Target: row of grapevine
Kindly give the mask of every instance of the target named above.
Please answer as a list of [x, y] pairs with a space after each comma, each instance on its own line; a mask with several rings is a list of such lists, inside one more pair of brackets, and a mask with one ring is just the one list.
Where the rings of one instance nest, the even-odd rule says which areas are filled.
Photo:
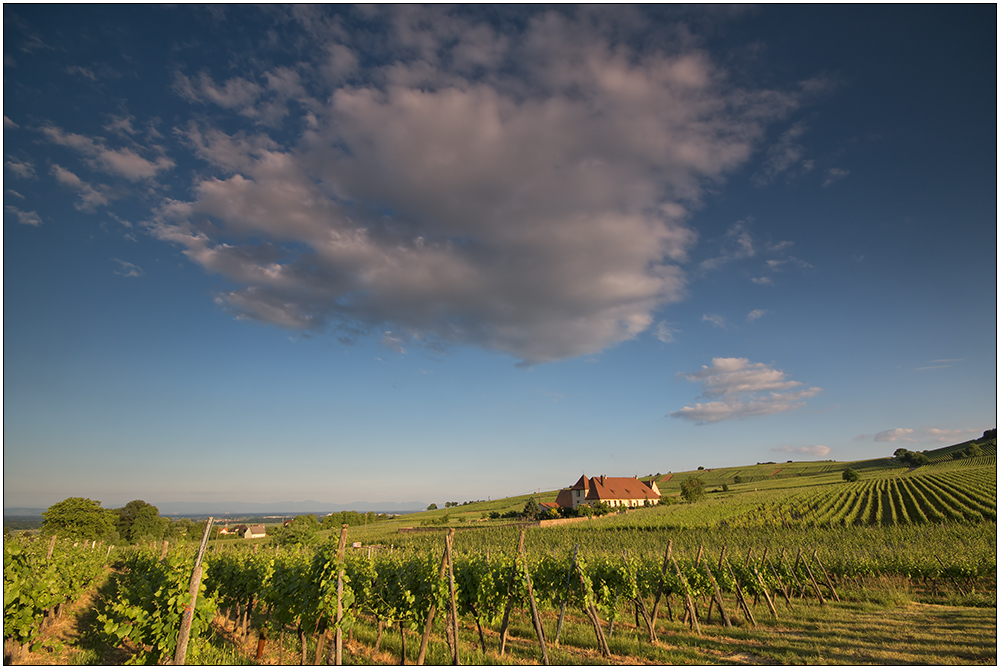
[[[127, 641], [137, 650], [135, 660], [141, 663], [162, 663], [174, 657], [183, 616], [190, 603], [189, 588], [195, 556], [189, 549], [173, 549], [165, 555], [148, 548], [133, 547], [125, 550], [115, 565], [117, 574], [110, 580], [109, 589], [97, 607], [99, 634], [104, 640], [115, 646]], [[215, 601], [205, 595], [202, 583], [193, 610], [191, 638], [195, 639], [208, 629], [216, 610]]]
[[736, 525], [778, 523], [776, 524], [802, 523], [813, 526], [918, 524], [949, 521], [970, 522], [996, 521], [996, 488], [995, 471], [984, 469], [965, 469], [924, 474], [919, 473], [845, 484], [839, 489], [803, 493], [774, 504], [764, 502], [738, 520]]
[[[209, 556], [206, 574], [206, 590], [228, 614], [235, 608], [237, 623], [245, 637], [249, 621], [264, 616], [268, 629], [273, 633], [291, 626], [296, 628], [302, 642], [303, 664], [305, 660], [306, 635], [322, 638], [334, 628], [349, 629], [351, 622], [349, 614], [336, 621], [337, 604], [347, 609], [354, 602], [354, 589], [349, 585], [350, 577], [339, 578], [343, 564], [343, 547], [327, 545], [311, 555], [298, 550], [267, 551], [263, 552], [227, 551]], [[318, 645], [317, 655], [322, 652], [322, 645]]]
[[[454, 571], [455, 608], [459, 617], [474, 621], [485, 653], [484, 628], [504, 626], [512, 607], [520, 611], [536, 604], [556, 611], [566, 607], [586, 611], [590, 606], [612, 629], [629, 607], [642, 612], [652, 638], [655, 634], [655, 611], [662, 597], [668, 617], [683, 616], [693, 625], [726, 596], [730, 616], [737, 614], [733, 598], [749, 623], [754, 625], [750, 599], [764, 601], [773, 615], [779, 593], [789, 606], [798, 597], [837, 597], [829, 575], [843, 572], [839, 566], [824, 565], [806, 554], [756, 553], [751, 549], [744, 558], [723, 550], [716, 563], [699, 550], [696, 556], [670, 556], [670, 562], [649, 554], [595, 552], [554, 554], [469, 551], [456, 554], [450, 566]], [[208, 588], [220, 606], [240, 606], [269, 638], [291, 627], [316, 638], [316, 660], [320, 660], [324, 631], [334, 624], [332, 600], [323, 605], [319, 593], [329, 587], [334, 569], [343, 569], [344, 606], [353, 609], [344, 619], [364, 619], [378, 626], [379, 634], [397, 627], [416, 632], [425, 629], [432, 611], [445, 611], [450, 587], [440, 552], [401, 550], [375, 553], [351, 552], [338, 561], [330, 545], [312, 554], [294, 549], [266, 549], [255, 553], [228, 551], [212, 555], [207, 575]], [[877, 573], [877, 566], [871, 561], [850, 575], [857, 576]], [[303, 636], [303, 664], [307, 661]]]
[[32, 538], [23, 536], [4, 538], [4, 636], [5, 648], [10, 645], [12, 653], [16, 655], [22, 645], [34, 643], [47, 622], [55, 618], [63, 604], [75, 600], [105, 573], [105, 563], [108, 551], [92, 542], [81, 543], [70, 540]]

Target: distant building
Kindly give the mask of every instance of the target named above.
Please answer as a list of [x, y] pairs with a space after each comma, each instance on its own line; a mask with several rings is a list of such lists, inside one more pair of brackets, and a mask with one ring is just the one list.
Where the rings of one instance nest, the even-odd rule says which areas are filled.
[[604, 502], [614, 507], [639, 507], [659, 503], [660, 493], [654, 480], [647, 483], [633, 477], [609, 477], [603, 476], [589, 478], [582, 476], [572, 487], [559, 491], [555, 502], [561, 507], [577, 509], [581, 504]]
[[240, 526], [245, 528], [242, 532], [242, 538], [247, 539], [262, 538], [266, 536], [265, 527], [263, 524], [256, 524], [258, 525]]

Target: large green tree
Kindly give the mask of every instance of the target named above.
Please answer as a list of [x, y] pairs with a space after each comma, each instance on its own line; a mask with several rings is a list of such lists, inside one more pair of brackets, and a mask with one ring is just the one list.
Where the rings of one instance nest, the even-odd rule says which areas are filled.
[[142, 540], [159, 539], [163, 536], [168, 521], [160, 517], [158, 508], [142, 500], [132, 500], [118, 511], [117, 529], [120, 536], [131, 543], [137, 542]]
[[100, 506], [102, 502], [79, 497], [70, 497], [50, 507], [42, 513], [43, 519], [42, 532], [48, 535], [55, 534], [81, 540], [101, 540], [114, 537], [116, 533], [112, 515]]

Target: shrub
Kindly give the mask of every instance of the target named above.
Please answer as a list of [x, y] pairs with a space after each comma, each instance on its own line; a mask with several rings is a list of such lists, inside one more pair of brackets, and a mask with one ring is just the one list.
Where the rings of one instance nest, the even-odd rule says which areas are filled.
[[685, 501], [692, 503], [704, 498], [704, 482], [697, 478], [693, 478], [685, 480], [681, 485], [681, 495]]
[[857, 482], [860, 478], [859, 474], [855, 470], [848, 468], [843, 471], [842, 477], [844, 481], [851, 482]]

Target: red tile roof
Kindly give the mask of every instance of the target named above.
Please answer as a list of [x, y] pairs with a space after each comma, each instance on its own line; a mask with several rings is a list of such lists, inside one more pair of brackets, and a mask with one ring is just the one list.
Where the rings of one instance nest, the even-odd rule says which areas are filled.
[[595, 501], [617, 499], [629, 499], [642, 500], [659, 498], [648, 485], [634, 477], [611, 477], [602, 476], [590, 478], [586, 500]]

